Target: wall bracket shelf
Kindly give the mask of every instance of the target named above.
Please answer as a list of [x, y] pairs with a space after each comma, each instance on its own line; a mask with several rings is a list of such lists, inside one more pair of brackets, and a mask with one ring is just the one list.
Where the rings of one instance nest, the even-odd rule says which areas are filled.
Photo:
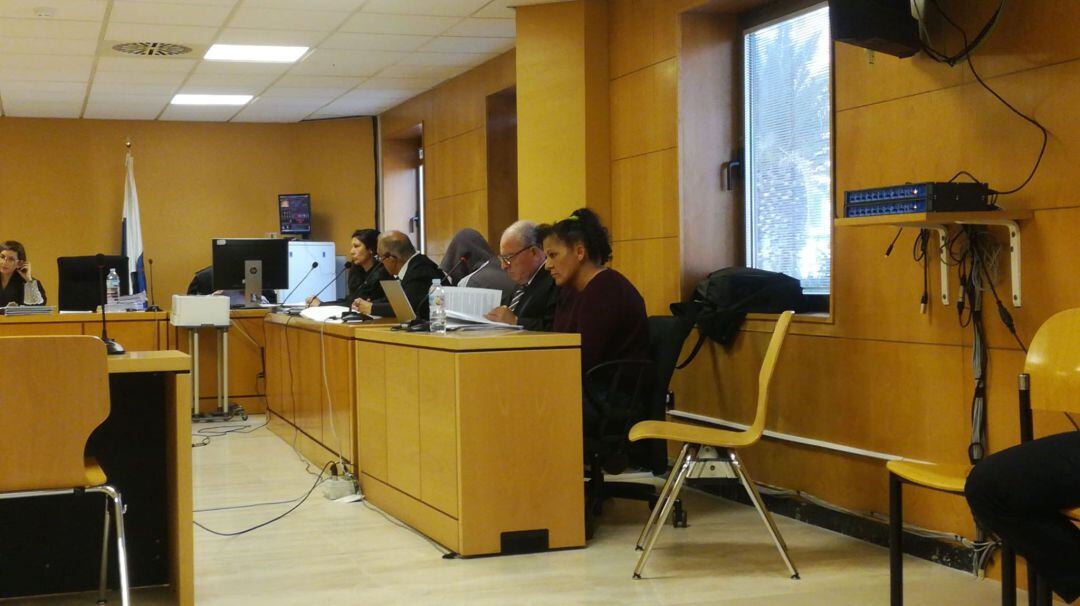
[[1007, 228], [1009, 237], [1009, 252], [1011, 273], [1012, 303], [1014, 307], [1021, 307], [1021, 238], [1019, 222], [1032, 218], [1033, 212], [1021, 210], [996, 210], [998, 211], [913, 213], [836, 219], [835, 226], [842, 227], [888, 226], [900, 228], [928, 229], [938, 232], [940, 245], [939, 252], [940, 263], [941, 299], [943, 305], [949, 305], [948, 286], [948, 267], [945, 249], [949, 225], [978, 225], [990, 227], [995, 226]]

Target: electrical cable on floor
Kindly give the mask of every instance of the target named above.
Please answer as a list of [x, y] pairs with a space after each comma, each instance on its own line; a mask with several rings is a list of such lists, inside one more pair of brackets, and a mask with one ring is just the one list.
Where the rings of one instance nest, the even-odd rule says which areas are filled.
[[281, 514], [261, 523], [243, 530], [232, 532], [223, 532], [211, 529], [200, 523], [193, 520], [193, 524], [203, 530], [215, 535], [226, 537], [237, 536], [245, 534], [266, 526], [282, 519], [300, 507], [309, 497], [322, 481], [322, 478], [326, 471], [333, 461], [328, 461], [321, 469], [315, 481], [307, 492], [293, 507]]

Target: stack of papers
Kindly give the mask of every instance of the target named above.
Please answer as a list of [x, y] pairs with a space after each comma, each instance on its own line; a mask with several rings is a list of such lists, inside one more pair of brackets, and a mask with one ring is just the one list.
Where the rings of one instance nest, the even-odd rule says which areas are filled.
[[11, 316], [22, 316], [29, 315], [50, 314], [55, 312], [55, 307], [43, 305], [26, 305], [22, 306], [18, 306], [4, 307], [0, 308], [0, 314]]
[[448, 330], [489, 329], [495, 328], [514, 329], [521, 329], [518, 325], [492, 321], [487, 319], [484, 314], [499, 306], [501, 302], [502, 294], [500, 290], [468, 287], [444, 287], [446, 298], [447, 324]]

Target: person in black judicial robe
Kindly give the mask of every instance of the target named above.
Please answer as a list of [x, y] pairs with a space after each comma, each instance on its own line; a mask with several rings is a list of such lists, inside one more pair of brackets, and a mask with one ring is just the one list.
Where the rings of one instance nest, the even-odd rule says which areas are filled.
[[527, 330], [542, 331], [552, 330], [554, 316], [560, 293], [559, 288], [544, 265], [545, 256], [537, 239], [537, 224], [527, 221], [517, 221], [504, 231], [500, 241], [499, 262], [509, 278], [518, 286], [503, 299], [501, 306], [484, 315], [490, 320], [521, 325]]
[[[404, 233], [395, 230], [384, 233], [378, 240], [378, 253], [386, 270], [401, 281], [403, 290], [418, 319], [425, 321], [429, 319], [428, 293], [434, 279], [439, 279], [442, 284], [447, 284], [446, 276], [435, 262], [416, 251], [412, 243]], [[377, 300], [357, 299], [351, 308], [361, 313], [384, 317], [392, 317], [395, 313], [386, 297]]]
[[27, 260], [25, 249], [21, 243], [14, 241], [0, 242], [0, 306], [17, 305], [45, 305], [47, 300], [44, 288], [38, 280], [32, 277], [30, 264]]
[[322, 302], [316, 296], [308, 297], [306, 302], [309, 306], [330, 305], [352, 307], [357, 299], [373, 300], [385, 298], [380, 281], [393, 278], [377, 258], [377, 244], [379, 233], [376, 229], [356, 229], [352, 235], [348, 257], [352, 265], [348, 270], [346, 295], [344, 299], [327, 302]]

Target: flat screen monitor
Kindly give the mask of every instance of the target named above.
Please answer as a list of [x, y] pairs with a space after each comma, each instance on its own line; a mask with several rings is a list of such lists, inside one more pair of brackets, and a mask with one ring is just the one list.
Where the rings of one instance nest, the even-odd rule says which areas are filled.
[[302, 194], [282, 194], [278, 196], [280, 227], [280, 232], [283, 234], [302, 235], [306, 236], [311, 234], [311, 203], [310, 194], [304, 193]]
[[287, 289], [289, 284], [288, 273], [288, 241], [283, 239], [226, 238], [214, 238], [212, 242], [213, 288], [217, 290], [243, 290], [245, 286], [245, 261], [262, 261], [262, 289]]
[[[58, 310], [63, 311], [93, 311], [104, 302], [104, 293], [96, 255], [90, 256], [62, 257], [57, 258], [59, 283], [58, 287]], [[107, 255], [103, 257], [105, 262], [104, 275], [108, 275], [110, 269], [115, 269], [120, 278], [120, 294], [129, 294], [130, 277], [128, 271], [128, 257]]]

